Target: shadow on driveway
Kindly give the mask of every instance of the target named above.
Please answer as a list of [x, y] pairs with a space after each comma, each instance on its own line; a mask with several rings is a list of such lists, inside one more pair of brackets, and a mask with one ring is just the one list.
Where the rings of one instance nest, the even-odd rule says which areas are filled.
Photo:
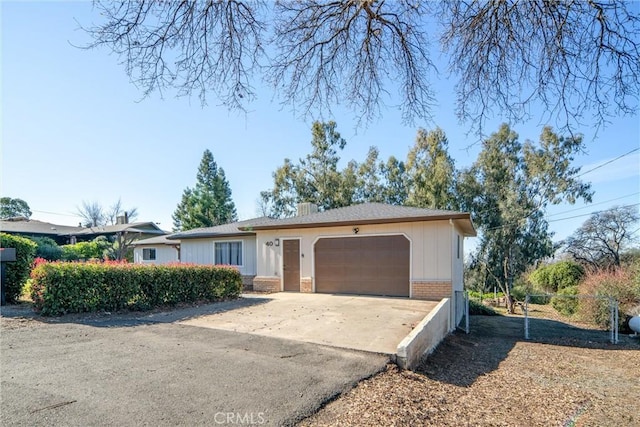
[[268, 295], [263, 296], [252, 296], [248, 298], [242, 297], [232, 300], [188, 306], [164, 307], [148, 311], [131, 311], [113, 312], [77, 313], [50, 317], [42, 316], [34, 311], [31, 304], [25, 303], [3, 306], [0, 310], [0, 317], [9, 318], [28, 319], [39, 322], [53, 324], [71, 323], [97, 327], [132, 327], [146, 324], [169, 323], [184, 321], [206, 315], [221, 313], [241, 308], [265, 304], [271, 300]]

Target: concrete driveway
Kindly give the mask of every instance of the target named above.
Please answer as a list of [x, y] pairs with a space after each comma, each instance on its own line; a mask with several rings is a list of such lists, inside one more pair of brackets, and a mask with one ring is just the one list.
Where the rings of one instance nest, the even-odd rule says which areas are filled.
[[244, 308], [241, 304], [232, 310], [194, 317], [181, 323], [195, 326], [281, 338], [336, 347], [360, 350], [394, 356], [398, 345], [407, 334], [436, 306], [437, 302], [414, 300], [403, 298], [392, 298], [361, 296], [321, 294], [289, 293], [284, 292], [271, 294], [247, 294], [243, 296]]
[[268, 425], [291, 425], [315, 412], [322, 403], [351, 387], [360, 380], [384, 368], [388, 358], [384, 356], [262, 336], [187, 325], [184, 319], [245, 302], [240, 300], [157, 314], [101, 315], [70, 316], [54, 319], [8, 317], [4, 306], [0, 322], [1, 333], [0, 354], [0, 425], [13, 426], [108, 426], [198, 426], [263, 424]]

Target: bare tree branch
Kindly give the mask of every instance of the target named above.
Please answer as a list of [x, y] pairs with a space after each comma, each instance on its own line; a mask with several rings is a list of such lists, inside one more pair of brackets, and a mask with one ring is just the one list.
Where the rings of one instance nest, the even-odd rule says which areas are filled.
[[556, 126], [563, 130], [590, 119], [597, 125], [603, 125], [612, 115], [637, 113], [640, 82], [640, 17], [637, 3], [620, 1], [597, 1], [501, 0], [487, 1], [466, 0], [441, 3], [441, 22], [446, 26], [441, 40], [450, 58], [450, 71], [458, 77], [457, 92], [459, 118], [480, 125], [496, 110], [506, 115], [509, 120], [517, 122], [527, 119], [534, 103], [540, 103], [546, 108], [547, 118], [540, 118], [542, 123], [556, 117]]
[[96, 0], [95, 5], [103, 18], [101, 23], [86, 29], [94, 41], [85, 48], [107, 47], [119, 56], [132, 82], [142, 89], [144, 96], [173, 87], [180, 96], [198, 95], [204, 106], [209, 94], [231, 109], [244, 111], [257, 95], [252, 83], [258, 72], [270, 83], [284, 105], [290, 105], [299, 116], [320, 118], [338, 105], [345, 105], [365, 122], [378, 117], [385, 106], [400, 108], [404, 122], [431, 121], [436, 103], [432, 78], [437, 72], [430, 56], [430, 43], [440, 42], [449, 60], [449, 70], [456, 80], [457, 114], [481, 134], [485, 121], [496, 112], [512, 124], [531, 118], [533, 108], [545, 107], [540, 122], [568, 132], [583, 124], [602, 126], [613, 116], [637, 113], [640, 93], [640, 2], [613, 0], [454, 0], [438, 2], [411, 0], [207, 0], [156, 1], [128, 0], [117, 2]]

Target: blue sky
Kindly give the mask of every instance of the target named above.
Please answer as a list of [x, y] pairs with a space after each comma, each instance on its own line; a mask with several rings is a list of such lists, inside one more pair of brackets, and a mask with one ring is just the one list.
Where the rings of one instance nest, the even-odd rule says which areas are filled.
[[[86, 25], [97, 19], [90, 2], [1, 2], [1, 98], [2, 138], [0, 195], [25, 199], [34, 212], [32, 218], [60, 224], [76, 225], [80, 219], [73, 214], [82, 201], [97, 201], [108, 207], [120, 197], [125, 207], [137, 206], [140, 219], [159, 222], [162, 229], [171, 230], [171, 216], [185, 187], [194, 185], [197, 167], [205, 149], [211, 150], [219, 166], [226, 171], [240, 219], [255, 217], [258, 193], [272, 186], [271, 173], [287, 158], [298, 159], [309, 151], [311, 119], [301, 120], [274, 101], [268, 88], [259, 88], [258, 98], [247, 115], [229, 111], [212, 100], [203, 109], [198, 99], [176, 98], [171, 92], [142, 99], [142, 93], [130, 82], [116, 56], [105, 50], [86, 51], [73, 47], [88, 42], [76, 21]], [[333, 117], [348, 143], [342, 154], [345, 163], [352, 158], [362, 162], [370, 145], [378, 146], [382, 159], [392, 155], [404, 159], [419, 126], [428, 129], [439, 126], [446, 132], [450, 145], [450, 152], [458, 167], [468, 166], [475, 160], [479, 147], [476, 136], [467, 134], [471, 125], [458, 122], [454, 113], [452, 82], [443, 77], [437, 81], [439, 105], [435, 109], [434, 122], [403, 126], [398, 110], [386, 108], [381, 118], [367, 127], [356, 129], [356, 115], [351, 111], [337, 108]], [[584, 175], [583, 179], [592, 182], [595, 193], [592, 205], [560, 205], [548, 210], [551, 228], [559, 239], [567, 236], [587, 218], [590, 212], [607, 208], [615, 204], [637, 204], [640, 199], [640, 152], [635, 152]], [[640, 121], [636, 116], [616, 119], [595, 136], [592, 128], [579, 129], [585, 135], [586, 151], [574, 161], [586, 171], [640, 147]], [[542, 115], [534, 113], [534, 121], [513, 126], [523, 139], [537, 140], [544, 123], [538, 123]], [[497, 130], [503, 119], [498, 113], [485, 127], [490, 132]]]

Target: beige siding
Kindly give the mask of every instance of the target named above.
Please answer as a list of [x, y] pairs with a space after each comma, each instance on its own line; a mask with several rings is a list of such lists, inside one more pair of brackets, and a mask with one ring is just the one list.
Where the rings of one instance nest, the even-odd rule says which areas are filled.
[[216, 239], [185, 239], [181, 241], [181, 262], [205, 265], [210, 265], [214, 264], [214, 242], [218, 242], [243, 241], [242, 255], [243, 259], [243, 265], [239, 267], [241, 275], [251, 276], [256, 274], [256, 247], [255, 249], [256, 239], [252, 236], [244, 236], [235, 238], [231, 237]]
[[[453, 229], [452, 246], [452, 263], [453, 287], [455, 291], [459, 291], [463, 290], [464, 282], [463, 278], [464, 270], [464, 237], [462, 233], [459, 229], [455, 228]], [[458, 246], [458, 238], [459, 240], [459, 249]]]
[[[143, 246], [136, 246], [134, 249], [134, 262], [141, 264], [165, 264], [179, 261], [178, 256], [178, 250], [174, 247], [166, 245], [145, 245]], [[143, 248], [152, 248], [156, 249], [156, 260], [143, 260]]]
[[[394, 234], [403, 234], [411, 241], [411, 280], [434, 281], [452, 281], [452, 227], [448, 220], [424, 222], [369, 225], [358, 226], [358, 236]], [[275, 239], [300, 238], [301, 260], [300, 265], [302, 278], [313, 278], [313, 249], [316, 240], [321, 237], [354, 236], [354, 226], [342, 226], [340, 227], [331, 227], [285, 230], [266, 230], [257, 232], [258, 276], [277, 277], [282, 277], [282, 263], [281, 254], [282, 244], [275, 246]]]

